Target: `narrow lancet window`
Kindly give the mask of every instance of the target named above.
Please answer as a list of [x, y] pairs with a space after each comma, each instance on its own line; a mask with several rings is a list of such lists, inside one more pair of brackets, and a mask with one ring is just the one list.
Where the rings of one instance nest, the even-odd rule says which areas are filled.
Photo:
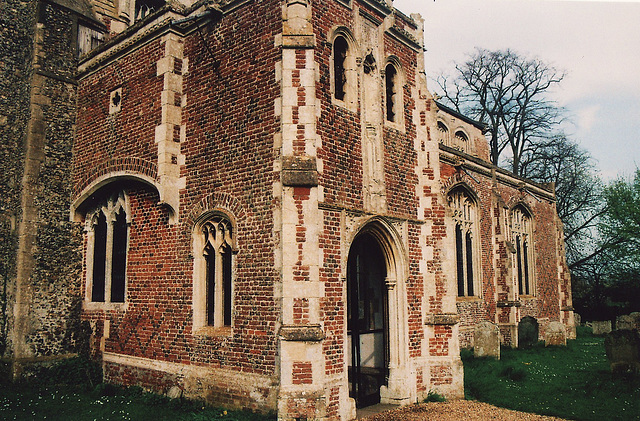
[[111, 281], [111, 302], [124, 302], [125, 294], [125, 284], [127, 245], [127, 224], [125, 212], [121, 210], [116, 216], [113, 228], [112, 272]]
[[105, 276], [107, 237], [107, 224], [105, 215], [101, 212], [99, 212], [94, 229], [93, 259], [92, 278], [92, 286], [91, 301], [96, 302], [105, 302]]
[[473, 264], [473, 249], [471, 233], [467, 231], [466, 235], [465, 250], [466, 248], [467, 283], [467, 296], [474, 296], [474, 287]]
[[458, 296], [465, 296], [465, 287], [464, 264], [464, 254], [462, 236], [462, 232], [459, 224], [456, 224], [456, 258], [457, 274]]
[[347, 76], [345, 67], [348, 49], [348, 45], [344, 37], [339, 36], [335, 40], [333, 48], [334, 56], [334, 95], [336, 99], [341, 100], [345, 99]]
[[396, 80], [397, 72], [395, 68], [392, 64], [387, 65], [385, 70], [386, 100], [386, 117], [387, 121], [394, 122], [396, 121], [396, 103], [395, 103], [397, 95], [396, 94]]

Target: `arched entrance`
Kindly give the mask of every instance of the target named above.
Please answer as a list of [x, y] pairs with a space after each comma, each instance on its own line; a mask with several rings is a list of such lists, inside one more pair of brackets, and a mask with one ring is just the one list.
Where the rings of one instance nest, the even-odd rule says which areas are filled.
[[363, 232], [356, 237], [350, 249], [347, 265], [347, 331], [349, 344], [348, 373], [350, 397], [354, 398], [357, 407], [364, 407], [380, 402], [380, 387], [387, 384], [389, 372], [389, 318], [388, 299], [386, 282], [387, 274], [386, 260], [380, 244], [376, 237], [368, 232]]

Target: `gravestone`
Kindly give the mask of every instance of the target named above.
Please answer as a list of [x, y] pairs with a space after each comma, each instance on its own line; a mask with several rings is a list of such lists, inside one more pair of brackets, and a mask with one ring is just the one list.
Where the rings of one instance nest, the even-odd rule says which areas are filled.
[[474, 335], [474, 357], [492, 357], [500, 360], [500, 338], [498, 326], [488, 321], [482, 321], [475, 326]]
[[621, 315], [616, 318], [616, 330], [634, 330], [635, 326], [635, 321], [633, 317], [629, 315]]
[[618, 330], [608, 333], [605, 339], [605, 348], [607, 357], [610, 363], [611, 369], [613, 373], [617, 374], [636, 373], [640, 373], [640, 338], [635, 330], [628, 330]]
[[640, 312], [633, 312], [629, 315], [634, 321], [635, 326], [634, 329], [640, 333]]
[[546, 327], [545, 332], [545, 346], [566, 346], [566, 329], [562, 322], [554, 321], [549, 323]]
[[580, 326], [581, 324], [581, 315], [575, 312], [574, 313], [575, 326]]
[[611, 326], [611, 322], [610, 320], [607, 320], [603, 321], [594, 321], [592, 322], [592, 326], [593, 334], [596, 335], [604, 335], [610, 333], [612, 329]]
[[530, 348], [538, 342], [539, 336], [539, 325], [536, 319], [530, 316], [524, 316], [520, 321], [518, 325], [518, 348]]

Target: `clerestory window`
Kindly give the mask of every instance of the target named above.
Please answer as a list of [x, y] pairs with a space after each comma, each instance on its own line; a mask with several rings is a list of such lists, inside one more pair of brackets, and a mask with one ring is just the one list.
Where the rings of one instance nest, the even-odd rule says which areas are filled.
[[448, 195], [448, 203], [453, 213], [456, 265], [457, 296], [461, 297], [474, 296], [479, 295], [477, 284], [478, 263], [476, 241], [477, 243], [477, 207], [475, 202], [469, 193], [463, 188], [456, 188]]
[[129, 224], [127, 213], [127, 199], [122, 192], [112, 196], [86, 215], [87, 247], [86, 261], [87, 273], [87, 297], [90, 302], [124, 303], [126, 298], [127, 277], [126, 277]]
[[459, 150], [465, 152], [469, 152], [469, 140], [467, 135], [463, 132], [459, 130], [455, 134], [455, 145], [454, 147]]
[[447, 126], [441, 121], [437, 121], [438, 138], [438, 142], [447, 146], [449, 146], [449, 130]]
[[515, 251], [514, 271], [518, 288], [519, 295], [534, 295], [533, 274], [533, 264], [532, 221], [530, 213], [523, 206], [516, 206], [511, 213], [511, 226], [512, 238]]
[[146, 17], [152, 13], [158, 10], [166, 4], [165, 0], [135, 0], [135, 15], [134, 20], [137, 21], [142, 19]]
[[392, 122], [396, 122], [397, 120], [396, 113], [397, 115], [397, 100], [399, 95], [397, 93], [398, 88], [397, 85], [397, 70], [392, 64], [388, 64], [385, 69], [385, 82], [386, 104], [386, 120]]
[[343, 100], [345, 99], [347, 78], [346, 69], [346, 62], [348, 47], [346, 40], [342, 36], [338, 36], [335, 41], [333, 50], [334, 54], [334, 95], [336, 99]]
[[195, 330], [205, 327], [232, 327], [233, 293], [233, 246], [234, 235], [232, 225], [226, 217], [219, 215], [214, 215], [199, 225], [194, 234], [194, 257], [195, 261], [194, 274], [194, 326]]
[[331, 64], [331, 84], [333, 100], [339, 105], [353, 110], [356, 105], [356, 94], [357, 75], [354, 55], [352, 47], [348, 41], [346, 32], [342, 32], [334, 38], [332, 47]]

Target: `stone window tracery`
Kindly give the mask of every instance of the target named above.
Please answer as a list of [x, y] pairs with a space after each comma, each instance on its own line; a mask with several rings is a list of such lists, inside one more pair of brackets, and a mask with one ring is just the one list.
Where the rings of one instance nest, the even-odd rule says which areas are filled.
[[86, 215], [87, 249], [86, 261], [87, 273], [87, 299], [91, 302], [124, 303], [126, 299], [126, 286], [127, 282], [126, 273], [129, 229], [128, 208], [128, 202], [124, 193], [120, 192], [101, 203]]
[[152, 13], [158, 10], [166, 4], [165, 0], [135, 0], [135, 14], [134, 21], [140, 20], [146, 17]]
[[515, 250], [514, 272], [518, 286], [519, 295], [534, 295], [533, 281], [533, 264], [532, 219], [530, 214], [526, 209], [521, 206], [516, 206], [511, 213], [511, 229], [512, 239]]
[[469, 152], [469, 141], [468, 137], [463, 131], [459, 130], [455, 132], [455, 143], [454, 148], [455, 148], [463, 152]]
[[232, 327], [233, 295], [233, 246], [234, 234], [232, 225], [226, 217], [219, 215], [214, 215], [199, 225], [194, 234], [194, 257], [195, 261], [194, 274], [194, 326], [195, 330], [205, 327]]
[[471, 196], [464, 188], [458, 187], [451, 192], [448, 197], [448, 204], [451, 210], [454, 223], [454, 233], [456, 264], [455, 270], [457, 285], [457, 295], [461, 297], [478, 295], [477, 280], [478, 266], [477, 249], [476, 245], [477, 241], [477, 206], [474, 199]]
[[441, 121], [438, 121], [437, 123], [438, 139], [439, 143], [448, 146], [449, 144], [449, 130], [447, 126]]

